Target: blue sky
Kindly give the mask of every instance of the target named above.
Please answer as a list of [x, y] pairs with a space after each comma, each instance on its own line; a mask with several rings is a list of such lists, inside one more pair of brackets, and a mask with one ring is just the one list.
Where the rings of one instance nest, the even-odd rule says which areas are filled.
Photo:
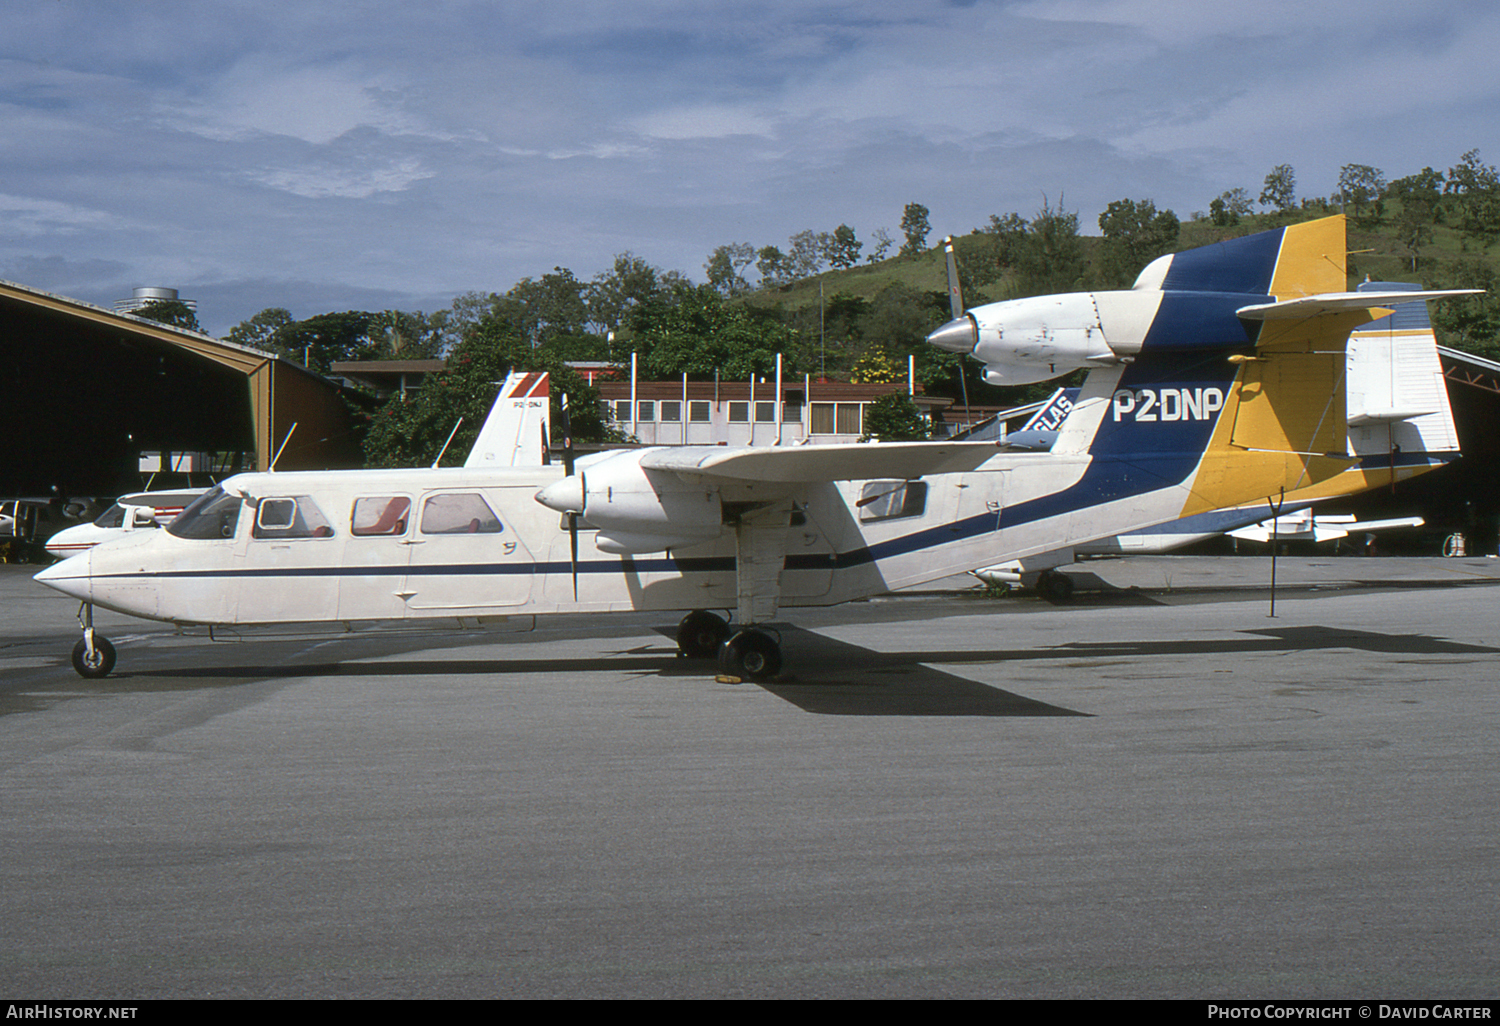
[[1045, 200], [1079, 212], [1088, 232], [1111, 199], [1149, 198], [1185, 218], [1231, 186], [1257, 193], [1273, 165], [1292, 164], [1300, 196], [1331, 194], [1343, 163], [1375, 164], [1393, 179], [1430, 165], [1444, 171], [1471, 148], [1500, 163], [1500, 10], [1469, 2], [1250, 2], [1230, 8], [1194, 0], [862, 0], [744, 0], [735, 4], [607, 0], [363, 2], [35, 0], [0, 13], [0, 278], [107, 305], [141, 284], [179, 287], [214, 334], [271, 305], [302, 317], [339, 309], [441, 309], [466, 290], [501, 291], [563, 265], [588, 280], [626, 251], [701, 281], [708, 253], [725, 242], [784, 245], [791, 234], [849, 224], [865, 241], [880, 227], [896, 236], [908, 201], [929, 206], [934, 235], [972, 230], [997, 213], [1035, 214]]

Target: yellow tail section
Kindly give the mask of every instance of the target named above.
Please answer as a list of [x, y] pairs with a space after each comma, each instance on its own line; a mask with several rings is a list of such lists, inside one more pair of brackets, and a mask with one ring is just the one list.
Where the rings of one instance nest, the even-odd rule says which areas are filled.
[[[1262, 321], [1254, 355], [1232, 358], [1241, 363], [1182, 515], [1190, 515], [1241, 503], [1247, 494], [1272, 497], [1316, 486], [1323, 495], [1362, 490], [1361, 475], [1349, 475], [1348, 489], [1333, 482], [1357, 460], [1348, 454], [1345, 378], [1348, 332], [1380, 315], [1378, 311], [1359, 310], [1294, 319]], [[1285, 228], [1270, 291], [1280, 301], [1347, 290], [1345, 217], [1336, 216]]]

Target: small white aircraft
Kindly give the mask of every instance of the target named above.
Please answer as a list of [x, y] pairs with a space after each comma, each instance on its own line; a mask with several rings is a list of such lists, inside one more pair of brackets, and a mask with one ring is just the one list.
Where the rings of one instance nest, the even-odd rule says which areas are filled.
[[47, 552], [60, 559], [86, 551], [103, 542], [117, 538], [123, 533], [139, 529], [148, 530], [166, 526], [189, 504], [205, 492], [206, 488], [167, 491], [131, 493], [120, 497], [93, 521], [68, 528], [51, 536], [45, 546]]
[[[138, 533], [56, 564], [35, 579], [82, 601], [74, 666], [84, 677], [108, 674], [116, 653], [92, 628], [93, 605], [184, 626], [494, 617], [567, 611], [690, 610], [677, 631], [682, 655], [710, 657], [739, 678], [767, 679], [782, 670], [780, 646], [762, 626], [784, 606], [835, 604], [1217, 508], [1239, 505], [1318, 483], [1336, 494], [1357, 484], [1345, 423], [1344, 353], [1350, 330], [1384, 313], [1388, 304], [1436, 298], [1440, 293], [1344, 293], [1344, 219], [1337, 216], [1179, 253], [1151, 264], [1132, 290], [1017, 300], [976, 308], [930, 335], [935, 344], [977, 355], [995, 380], [1042, 380], [1085, 365], [1092, 370], [1049, 452], [1006, 452], [989, 443], [905, 443], [743, 448], [696, 446], [604, 452], [565, 466], [240, 474], [195, 501], [166, 531]], [[734, 609], [737, 629], [708, 610]], [[585, 533], [593, 551], [578, 554]]]

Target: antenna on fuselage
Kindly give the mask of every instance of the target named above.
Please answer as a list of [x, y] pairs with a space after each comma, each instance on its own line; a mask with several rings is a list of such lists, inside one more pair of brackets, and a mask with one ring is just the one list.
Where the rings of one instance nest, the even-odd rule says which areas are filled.
[[275, 471], [276, 464], [295, 430], [298, 422], [294, 422], [289, 429], [281, 444], [272, 460], [268, 469], [271, 473]]
[[431, 469], [437, 469], [441, 460], [457, 431], [463, 422], [464, 417], [460, 417], [455, 424], [437, 457], [431, 465]]

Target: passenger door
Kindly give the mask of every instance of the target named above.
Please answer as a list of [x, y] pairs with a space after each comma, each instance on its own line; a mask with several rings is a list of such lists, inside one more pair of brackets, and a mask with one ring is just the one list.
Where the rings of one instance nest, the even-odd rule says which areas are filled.
[[[416, 615], [477, 615], [486, 611], [524, 604], [530, 597], [534, 567], [533, 557], [511, 525], [505, 522], [496, 510], [504, 508], [504, 492], [471, 488], [426, 492], [422, 497], [417, 531], [410, 544], [411, 557], [407, 572], [408, 607]], [[529, 491], [516, 500], [531, 501]]]

